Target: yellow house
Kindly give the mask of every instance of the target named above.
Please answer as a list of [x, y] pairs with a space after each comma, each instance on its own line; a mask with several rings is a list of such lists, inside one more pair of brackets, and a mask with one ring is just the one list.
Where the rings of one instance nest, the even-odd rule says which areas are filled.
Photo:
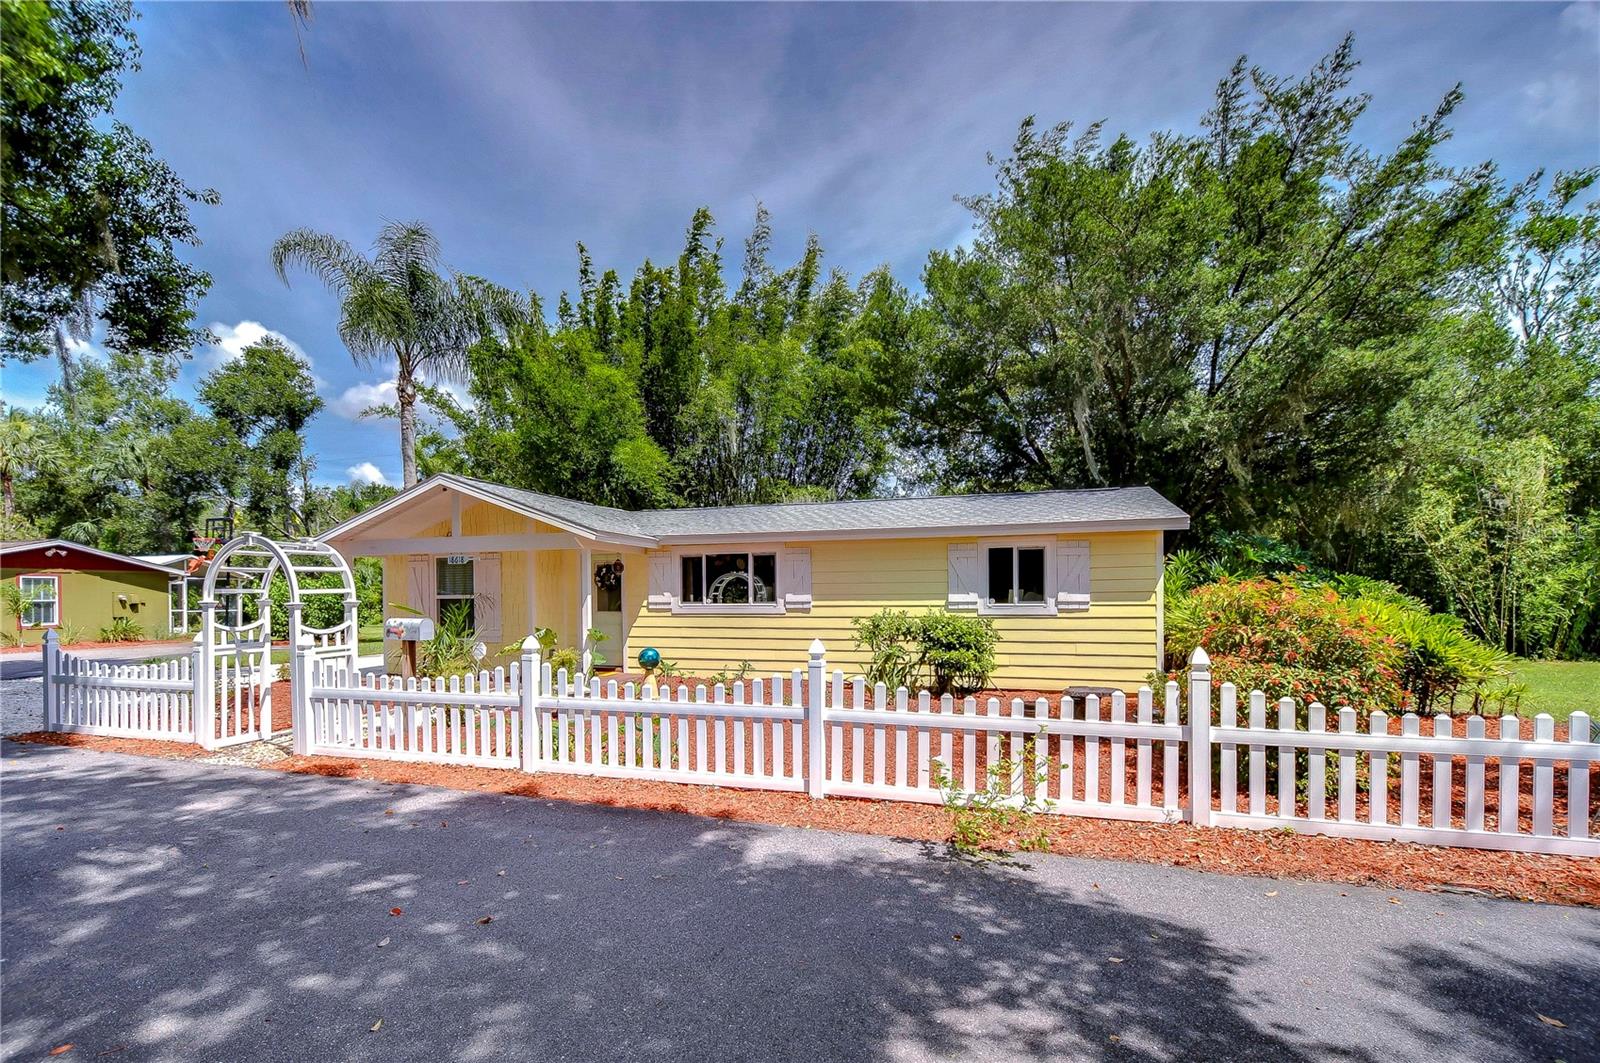
[[1188, 516], [1148, 487], [638, 511], [614, 509], [452, 475], [437, 475], [331, 530], [323, 538], [347, 557], [383, 557], [385, 602], [399, 602], [437, 618], [451, 608], [467, 610], [479, 638], [493, 650], [547, 626], [593, 665], [631, 663], [649, 646], [686, 676], [735, 671], [745, 664], [759, 674], [802, 667], [812, 639], [822, 638], [832, 666], [858, 670], [865, 660], [850, 622], [888, 607], [916, 612], [941, 609], [992, 617], [1000, 638], [994, 686], [1055, 691], [1074, 684], [1134, 689], [1161, 665], [1163, 533], [1188, 527]]

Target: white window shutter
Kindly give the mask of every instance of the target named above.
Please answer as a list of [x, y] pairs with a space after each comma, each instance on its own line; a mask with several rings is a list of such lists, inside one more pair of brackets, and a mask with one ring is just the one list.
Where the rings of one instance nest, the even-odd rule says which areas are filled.
[[501, 559], [498, 552], [476, 555], [474, 562], [474, 581], [475, 603], [474, 608], [478, 638], [486, 642], [492, 653], [502, 637], [501, 580]]
[[407, 604], [422, 614], [437, 621], [437, 601], [434, 593], [435, 579], [435, 569], [433, 557], [426, 555], [413, 555], [408, 558], [408, 597]]
[[978, 550], [976, 544], [950, 544], [947, 549], [948, 569], [948, 583], [947, 608], [951, 610], [976, 611], [979, 605]]
[[809, 611], [812, 606], [811, 553], [807, 548], [793, 548], [782, 551], [781, 584], [783, 588], [783, 600], [786, 610]]
[[1056, 549], [1057, 609], [1063, 611], [1086, 611], [1090, 604], [1090, 543], [1085, 540], [1064, 540], [1058, 542]]
[[659, 552], [648, 555], [648, 586], [647, 607], [653, 611], [666, 611], [671, 609], [674, 601], [673, 582], [673, 554], [666, 552]]

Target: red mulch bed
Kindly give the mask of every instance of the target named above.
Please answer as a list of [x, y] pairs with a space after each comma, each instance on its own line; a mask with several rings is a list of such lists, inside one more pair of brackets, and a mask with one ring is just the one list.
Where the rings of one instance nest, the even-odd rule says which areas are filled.
[[[1039, 817], [1054, 853], [1164, 864], [1232, 874], [1287, 877], [1415, 890], [1467, 890], [1526, 900], [1600, 907], [1600, 860], [1354, 840], [1269, 831], [1261, 832], [1059, 816]], [[266, 766], [274, 770], [694, 814], [724, 819], [944, 842], [951, 835], [948, 815], [938, 806], [838, 798], [818, 801], [796, 794], [634, 780], [616, 780], [552, 774], [529, 776], [515, 771], [321, 756], [289, 758]], [[12, 736], [15, 740], [172, 758], [200, 756], [200, 747], [178, 743], [65, 734], [36, 733]], [[1102, 784], [1109, 775], [1109, 746], [1102, 742]], [[1012, 848], [1016, 837], [997, 838], [996, 848]]]

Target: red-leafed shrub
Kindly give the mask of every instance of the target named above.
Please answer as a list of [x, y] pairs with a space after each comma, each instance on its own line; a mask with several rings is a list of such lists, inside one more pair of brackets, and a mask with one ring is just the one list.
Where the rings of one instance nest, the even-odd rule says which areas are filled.
[[1213, 683], [1233, 682], [1242, 692], [1260, 688], [1272, 698], [1292, 696], [1302, 707], [1315, 700], [1329, 707], [1348, 705], [1363, 711], [1392, 710], [1402, 703], [1401, 672], [1404, 650], [1394, 638], [1382, 632], [1356, 603], [1342, 598], [1330, 587], [1303, 587], [1286, 576], [1237, 581], [1228, 579], [1196, 588], [1168, 606], [1166, 617], [1166, 645], [1170, 661], [1184, 666], [1168, 676], [1185, 682], [1188, 658], [1196, 646], [1203, 646], [1211, 658]]

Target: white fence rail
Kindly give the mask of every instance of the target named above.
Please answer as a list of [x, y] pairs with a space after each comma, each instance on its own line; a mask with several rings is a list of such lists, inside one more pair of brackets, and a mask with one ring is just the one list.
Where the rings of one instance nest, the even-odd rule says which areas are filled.
[[44, 648], [43, 684], [45, 723], [48, 730], [122, 737], [192, 741], [195, 733], [193, 716], [196, 658], [191, 656], [163, 662], [127, 664], [93, 660], [60, 651], [56, 632], [47, 632]]
[[[936, 802], [991, 793], [1057, 814], [1337, 835], [1346, 837], [1600, 857], [1592, 776], [1600, 762], [1588, 715], [1576, 711], [1561, 742], [1550, 715], [1535, 717], [1530, 738], [1517, 718], [1429, 718], [1373, 713], [1363, 722], [1347, 707], [1331, 718], [1324, 709], [1220, 686], [1215, 724], [1209, 661], [1196, 651], [1186, 703], [1176, 682], [1161, 690], [1074, 699], [957, 699], [876, 686], [827, 670], [822, 644], [815, 642], [807, 666], [788, 674], [715, 685], [625, 683], [549, 670], [530, 639], [511, 667], [440, 680], [360, 675], [347, 654], [332, 658], [307, 639], [293, 656], [296, 752], [798, 792], [813, 796]], [[52, 728], [135, 737], [188, 739], [196, 735], [192, 691], [205, 680], [190, 659], [156, 666], [103, 665], [73, 658], [46, 641], [46, 706]]]

